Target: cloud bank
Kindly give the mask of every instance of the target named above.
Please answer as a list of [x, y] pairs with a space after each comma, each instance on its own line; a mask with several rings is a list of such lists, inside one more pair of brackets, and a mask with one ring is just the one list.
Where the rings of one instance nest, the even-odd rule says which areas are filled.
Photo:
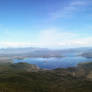
[[82, 35], [80, 35], [76, 33], [64, 32], [64, 30], [60, 30], [53, 28], [55, 29], [49, 29], [40, 31], [37, 38], [34, 42], [12, 42], [6, 41], [0, 42], [0, 47], [3, 48], [1, 47], [5, 48], [10, 47], [15, 47], [13, 48], [18, 47], [35, 47], [50, 48], [66, 48], [81, 47], [87, 47], [92, 46], [92, 37], [85, 37]]

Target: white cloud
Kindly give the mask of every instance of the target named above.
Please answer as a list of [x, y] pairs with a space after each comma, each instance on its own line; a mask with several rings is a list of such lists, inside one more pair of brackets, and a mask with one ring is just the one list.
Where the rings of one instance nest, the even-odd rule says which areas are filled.
[[83, 4], [83, 6], [87, 4], [85, 1], [86, 0], [77, 0], [71, 3], [72, 6], [82, 6]]
[[0, 42], [0, 47], [3, 48], [14, 47], [12, 48], [21, 47], [33, 47], [31, 46], [35, 45], [35, 43], [25, 42], [10, 42], [6, 41], [8, 42], [3, 41], [5, 42]]
[[60, 18], [69, 17], [73, 15], [75, 13], [79, 11], [81, 11], [87, 8], [85, 7], [91, 3], [87, 0], [88, 1], [84, 0], [72, 0], [74, 1], [70, 1], [70, 3], [66, 5], [65, 5], [63, 9], [62, 8], [57, 10], [58, 11], [53, 12], [50, 14], [53, 20], [54, 18], [54, 20]]
[[85, 37], [87, 38], [83, 37], [85, 38], [79, 38], [69, 41], [70, 40], [66, 41], [66, 42], [65, 46], [66, 45], [69, 47], [87, 47], [92, 46], [92, 37]]
[[7, 41], [3, 42], [0, 42], [0, 47], [6, 48], [9, 47], [36, 47], [51, 48], [64, 48], [79, 47], [83, 47], [92, 46], [92, 37], [81, 37], [84, 35], [80, 35], [76, 33], [65, 32], [65, 30], [60, 30], [52, 28], [52, 29], [43, 30], [39, 32], [37, 39], [36, 38], [34, 42], [11, 42]]
[[4, 42], [0, 42], [0, 48], [18, 48], [31, 47], [42, 47], [42, 45], [40, 43], [36, 42], [14, 42], [6, 41], [2, 41]]
[[[53, 47], [58, 47], [59, 46], [59, 42], [61, 42], [64, 41], [65, 39], [71, 39], [76, 37], [76, 34], [73, 33], [71, 33], [70, 32], [68, 33], [68, 32], [64, 32], [64, 30], [63, 31], [62, 30], [58, 30], [58, 29], [47, 29], [47, 30], [44, 30], [40, 32], [37, 40], [38, 40], [38, 42], [41, 47], [50, 47], [53, 48]], [[62, 31], [62, 32], [61, 31]]]

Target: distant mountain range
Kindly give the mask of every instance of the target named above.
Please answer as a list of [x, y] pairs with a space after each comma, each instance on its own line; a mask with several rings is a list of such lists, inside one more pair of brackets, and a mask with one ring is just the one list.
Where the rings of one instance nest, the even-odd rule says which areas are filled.
[[8, 55], [12, 55], [10, 56], [15, 55], [25, 56], [40, 57], [52, 57], [50, 56], [55, 57], [53, 56], [60, 57], [70, 55], [83, 55], [86, 56], [84, 54], [88, 53], [92, 53], [92, 48], [91, 47], [81, 48], [77, 48], [65, 49], [61, 49], [53, 50], [55, 49], [51, 50], [53, 49], [41, 48], [34, 48], [28, 47], [30, 48], [14, 48], [0, 49], [0, 56]]

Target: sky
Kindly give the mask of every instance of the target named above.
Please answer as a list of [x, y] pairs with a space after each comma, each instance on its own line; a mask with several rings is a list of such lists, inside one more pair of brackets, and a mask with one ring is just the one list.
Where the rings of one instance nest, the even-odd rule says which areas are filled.
[[92, 0], [0, 0], [0, 48], [15, 47], [32, 47], [51, 48], [67, 48], [86, 47], [92, 47]]

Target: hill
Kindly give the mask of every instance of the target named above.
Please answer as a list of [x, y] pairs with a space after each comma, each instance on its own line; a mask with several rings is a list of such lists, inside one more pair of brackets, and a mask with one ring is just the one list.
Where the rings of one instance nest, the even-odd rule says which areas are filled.
[[1, 72], [0, 70], [0, 92], [91, 92], [92, 88], [92, 78], [90, 75], [90, 79], [88, 76], [91, 74], [92, 70], [92, 63], [86, 63], [78, 65], [78, 67], [74, 68], [61, 69], [49, 70], [41, 70], [38, 68], [36, 66], [25, 63], [12, 64], [8, 63], [7, 65], [3, 65], [3, 68]]

